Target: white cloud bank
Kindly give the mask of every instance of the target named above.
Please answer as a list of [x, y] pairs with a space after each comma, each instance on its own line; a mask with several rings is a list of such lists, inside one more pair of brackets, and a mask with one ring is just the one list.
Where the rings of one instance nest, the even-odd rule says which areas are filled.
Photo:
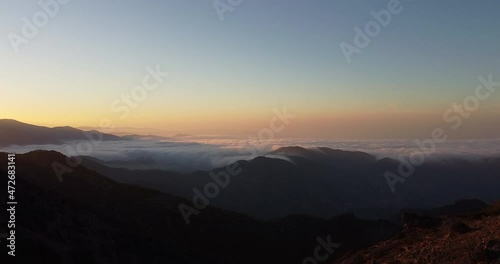
[[[407, 155], [419, 149], [412, 140], [355, 140], [345, 141], [323, 140], [293, 139], [285, 139], [254, 143], [233, 139], [201, 138], [192, 137], [175, 140], [139, 140], [103, 142], [92, 150], [89, 156], [104, 160], [115, 166], [144, 169], [158, 169], [187, 172], [198, 170], [210, 170], [214, 168], [221, 167], [238, 160], [253, 158], [257, 155], [263, 155], [280, 147], [293, 146], [301, 146], [306, 148], [323, 147], [353, 151], [360, 151], [369, 153], [380, 159], [385, 157], [396, 158], [400, 155]], [[500, 139], [492, 139], [488, 140], [461, 140], [449, 141], [437, 146], [432, 158], [459, 158], [475, 159], [487, 157], [500, 157]], [[38, 149], [55, 150], [67, 155], [73, 155], [64, 145], [32, 145], [28, 146], [16, 146], [8, 147], [3, 151], [23, 153]], [[69, 146], [75, 149], [78, 142], [69, 142]]]

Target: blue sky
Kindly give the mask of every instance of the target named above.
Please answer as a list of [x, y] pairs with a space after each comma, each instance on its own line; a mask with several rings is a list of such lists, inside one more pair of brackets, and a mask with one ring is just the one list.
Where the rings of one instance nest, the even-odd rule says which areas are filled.
[[[92, 125], [110, 111], [110, 102], [136, 85], [145, 74], [145, 66], [159, 64], [172, 74], [168, 84], [156, 91], [128, 120], [120, 121], [119, 126], [153, 127], [160, 123], [166, 126], [203, 131], [201, 119], [220, 118], [221, 122], [213, 126], [226, 130], [234, 120], [249, 119], [249, 128], [266, 119], [271, 110], [285, 105], [299, 113], [311, 124], [328, 120], [335, 121], [347, 113], [390, 115], [391, 109], [403, 109], [411, 113], [434, 111], [438, 117], [452, 103], [472, 94], [479, 75], [497, 74], [500, 80], [500, 15], [500, 1], [417, 1], [401, 0], [402, 12], [393, 16], [389, 25], [359, 54], [354, 55], [351, 64], [347, 63], [339, 46], [341, 42], [353, 43], [354, 27], [362, 27], [373, 18], [369, 11], [386, 9], [388, 1], [255, 1], [245, 0], [220, 20], [211, 1], [91, 1], [71, 0], [28, 44], [20, 46], [20, 53], [15, 55], [7, 37], [8, 32], [21, 33], [22, 17], [30, 18], [41, 9], [37, 1], [4, 1], [0, 3], [0, 55], [0, 85], [5, 96], [0, 102], [6, 107], [5, 116], [48, 125]], [[500, 103], [500, 96], [495, 95], [484, 104], [493, 105]], [[29, 115], [34, 110], [26, 106], [37, 107], [40, 116]], [[352, 129], [362, 127], [362, 118]], [[65, 116], [60, 116], [60, 108], [66, 109]], [[331, 133], [332, 128], [318, 127]], [[431, 121], [418, 119], [424, 124]]]

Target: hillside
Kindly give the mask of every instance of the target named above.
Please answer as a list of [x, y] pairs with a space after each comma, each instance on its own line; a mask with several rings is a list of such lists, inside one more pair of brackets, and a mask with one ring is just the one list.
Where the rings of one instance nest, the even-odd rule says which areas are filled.
[[471, 263], [478, 264], [500, 264], [500, 203], [496, 203], [478, 213], [459, 217], [435, 217], [412, 215], [406, 215], [405, 229], [393, 238], [356, 253], [346, 255], [334, 264], [351, 264], [366, 263], [389, 264], [414, 264], [418, 263], [439, 264]]
[[[472, 162], [460, 159], [450, 159], [446, 161], [429, 161], [418, 167], [413, 175], [407, 178], [404, 183], [398, 183], [396, 192], [392, 193], [384, 177], [384, 171], [398, 172], [398, 161], [387, 158], [380, 160], [366, 153], [337, 150], [328, 148], [308, 149], [297, 147], [289, 147], [277, 150], [265, 156], [236, 162], [241, 172], [230, 180], [228, 187], [221, 190], [220, 195], [212, 200], [213, 205], [225, 209], [241, 212], [262, 219], [268, 219], [295, 214], [307, 214], [323, 217], [328, 217], [351, 212], [362, 218], [390, 218], [401, 210], [407, 208], [429, 209], [453, 203], [458, 200], [467, 199], [478, 199], [488, 202], [499, 200], [500, 179], [496, 172], [500, 171], [500, 159], [491, 158]], [[206, 184], [213, 181], [209, 173], [224, 171], [224, 166], [210, 171], [199, 171], [191, 173], [184, 173], [154, 170], [132, 170], [113, 167], [106, 162], [91, 158], [84, 158], [84, 165], [122, 183], [135, 184], [173, 194], [189, 199], [193, 198], [193, 187], [202, 190]]]
[[[23, 263], [139, 263], [300, 263], [305, 258], [311, 256], [318, 245], [317, 239], [331, 237], [334, 242], [342, 245], [329, 258], [333, 260], [347, 250], [358, 250], [390, 237], [401, 229], [387, 221], [370, 221], [358, 219], [351, 214], [325, 219], [302, 215], [296, 215], [269, 221], [259, 221], [246, 215], [222, 210], [209, 206], [197, 216], [193, 216], [191, 224], [186, 225], [177, 205], [190, 202], [181, 198], [141, 187], [118, 183], [82, 166], [64, 176], [64, 180], [60, 183], [50, 167], [53, 161], [64, 162], [66, 157], [54, 151], [36, 151], [17, 156], [17, 197], [18, 201], [17, 224], [19, 260]], [[0, 173], [6, 174], [5, 164], [0, 164]], [[0, 153], [0, 160], [6, 160], [6, 153]], [[0, 217], [3, 222], [8, 216], [3, 212]], [[5, 197], [1, 195], [0, 202], [5, 204]], [[0, 233], [5, 232], [2, 224]]]
[[[70, 127], [57, 127], [51, 128], [32, 125], [9, 119], [0, 119], [0, 147], [4, 147], [12, 145], [20, 145], [18, 146], [29, 145], [56, 144], [61, 144], [66, 141], [77, 140], [90, 140], [86, 135], [94, 134], [98, 131], [85, 131]], [[121, 138], [117, 136], [109, 134], [102, 134], [102, 140], [121, 140]]]

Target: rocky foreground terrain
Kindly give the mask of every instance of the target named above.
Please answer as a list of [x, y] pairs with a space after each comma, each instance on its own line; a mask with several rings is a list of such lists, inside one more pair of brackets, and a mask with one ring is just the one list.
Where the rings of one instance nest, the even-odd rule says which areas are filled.
[[405, 216], [405, 229], [393, 238], [379, 243], [367, 249], [346, 255], [334, 263], [338, 264], [355, 264], [360, 263], [385, 264], [458, 264], [467, 264], [471, 263], [478, 264], [500, 264], [500, 203], [496, 203], [481, 212], [466, 216], [433, 218], [425, 216], [409, 215]]

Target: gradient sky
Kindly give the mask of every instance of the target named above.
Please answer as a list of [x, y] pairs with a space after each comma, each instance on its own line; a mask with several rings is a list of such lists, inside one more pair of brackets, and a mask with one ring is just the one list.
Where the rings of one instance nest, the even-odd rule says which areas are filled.
[[[36, 1], [1, 1], [0, 6], [0, 118], [11, 118], [30, 123], [51, 126], [63, 125], [97, 127], [102, 118], [108, 117], [119, 127], [156, 129], [165, 133], [225, 134], [229, 135], [252, 134], [267, 126], [275, 108], [285, 107], [297, 116], [280, 136], [338, 138], [401, 138], [428, 137], [433, 128], [451, 126], [442, 120], [443, 113], [454, 103], [474, 94], [480, 76], [492, 74], [494, 80], [500, 80], [500, 1], [417, 1], [401, 0], [402, 10], [360, 54], [354, 55], [352, 63], [347, 63], [338, 44], [342, 42], [353, 43], [354, 27], [362, 27], [373, 19], [369, 11], [386, 9], [388, 1], [341, 1], [321, 0], [257, 1], [245, 0], [221, 21], [210, 1], [94, 1], [72, 0], [32, 39], [15, 54], [7, 37], [8, 32], [21, 33], [22, 17], [30, 18], [41, 9]], [[450, 132], [452, 138], [497, 138], [500, 133], [500, 91], [496, 92], [456, 131]], [[111, 108], [112, 102], [138, 85], [147, 73], [145, 67], [158, 65], [171, 75], [123, 120]]]

